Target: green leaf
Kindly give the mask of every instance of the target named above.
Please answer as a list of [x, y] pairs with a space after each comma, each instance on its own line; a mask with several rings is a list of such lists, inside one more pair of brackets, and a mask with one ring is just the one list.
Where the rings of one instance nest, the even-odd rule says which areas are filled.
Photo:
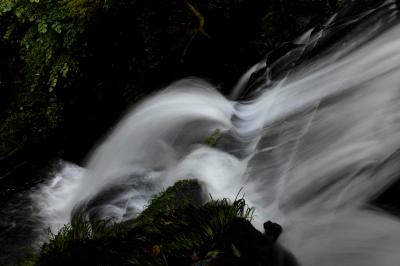
[[233, 253], [236, 257], [240, 258], [241, 255], [240, 252], [232, 242], [232, 249]]
[[206, 258], [216, 258], [219, 254], [220, 252], [217, 250], [213, 250], [215, 251], [211, 251], [206, 254]]
[[47, 24], [43, 22], [39, 22], [38, 26], [38, 30], [39, 32], [44, 34], [45, 33], [47, 32]]

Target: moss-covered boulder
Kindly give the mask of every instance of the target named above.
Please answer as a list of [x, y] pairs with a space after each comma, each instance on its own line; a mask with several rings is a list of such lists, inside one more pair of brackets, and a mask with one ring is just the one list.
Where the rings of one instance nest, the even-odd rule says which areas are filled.
[[64, 226], [57, 234], [51, 236], [49, 242], [44, 244], [39, 254], [30, 256], [20, 263], [24, 265], [286, 265], [290, 266], [297, 265], [295, 259], [286, 251], [275, 243], [275, 240], [255, 229], [250, 222], [253, 214], [253, 209], [248, 207], [243, 199], [237, 199], [232, 202], [228, 200], [211, 200], [205, 203], [203, 202], [201, 185], [195, 180], [185, 180], [179, 182], [154, 198], [146, 209], [135, 220], [120, 224], [115, 224], [105, 221], [90, 222], [84, 219], [74, 219], [72, 223]]

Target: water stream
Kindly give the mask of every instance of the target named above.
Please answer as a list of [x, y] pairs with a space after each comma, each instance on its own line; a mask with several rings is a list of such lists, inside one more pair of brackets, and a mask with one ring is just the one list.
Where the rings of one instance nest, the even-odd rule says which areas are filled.
[[[268, 219], [282, 224], [284, 232], [280, 240], [283, 245], [292, 251], [302, 265], [397, 266], [400, 262], [400, 220], [372, 206], [368, 203], [398, 179], [400, 167], [400, 31], [395, 3], [389, 0], [379, 7], [359, 13], [346, 36], [316, 55], [305, 58], [308, 51], [314, 49], [329, 31], [351, 25], [352, 19], [338, 25], [339, 17], [328, 21], [324, 29], [311, 31], [299, 38], [299, 47], [291, 50], [280, 59], [270, 64], [263, 61], [251, 69], [234, 89], [230, 99], [220, 94], [211, 84], [193, 77], [179, 81], [145, 100], [128, 112], [107, 137], [93, 151], [84, 167], [67, 163], [47, 182], [36, 188], [30, 195], [37, 211], [32, 217], [38, 222], [38, 228], [50, 227], [55, 231], [70, 220], [75, 213], [83, 213], [92, 219], [113, 219], [123, 221], [134, 218], [143, 208], [154, 194], [180, 179], [197, 178], [214, 198], [234, 198], [240, 189], [249, 205], [256, 208], [255, 226], [259, 226]], [[221, 137], [215, 147], [206, 146], [203, 141], [217, 129], [221, 131]], [[249, 93], [245, 91], [252, 84], [253, 90]], [[303, 57], [300, 64], [293, 64]]]

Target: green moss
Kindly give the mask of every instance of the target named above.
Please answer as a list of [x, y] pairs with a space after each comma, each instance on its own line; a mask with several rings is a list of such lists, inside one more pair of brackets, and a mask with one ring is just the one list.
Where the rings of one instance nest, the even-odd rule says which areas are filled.
[[204, 196], [201, 185], [197, 180], [182, 180], [177, 182], [172, 186], [167, 188], [165, 191], [161, 192], [152, 199], [149, 204], [136, 220], [142, 222], [149, 222], [153, 220], [157, 216], [162, 213], [166, 213], [182, 208], [186, 206], [199, 206], [203, 201]]
[[238, 199], [231, 203], [228, 199], [220, 200], [212, 200], [202, 205], [196, 195], [202, 190], [199, 184], [196, 180], [183, 180], [156, 196], [142, 214], [133, 221], [121, 224], [104, 221], [90, 222], [79, 216], [70, 224], [66, 225], [56, 234], [50, 233], [50, 241], [43, 245], [39, 255], [32, 255], [20, 264], [23, 265], [69, 265], [73, 264], [100, 265], [186, 265], [198, 260], [216, 260], [226, 253], [225, 249], [228, 248], [230, 253], [237, 258], [241, 252], [238, 245], [231, 242], [233, 232], [231, 227], [240, 220], [247, 221], [252, 218], [253, 209], [248, 207], [243, 199]]
[[216, 146], [218, 142], [221, 137], [221, 131], [220, 129], [216, 129], [204, 140], [204, 144], [212, 147]]

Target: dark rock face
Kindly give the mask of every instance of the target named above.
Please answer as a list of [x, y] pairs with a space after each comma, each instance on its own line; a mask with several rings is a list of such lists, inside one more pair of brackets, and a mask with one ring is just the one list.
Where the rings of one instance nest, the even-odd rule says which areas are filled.
[[231, 252], [227, 251], [211, 265], [262, 265], [285, 266], [295, 266], [299, 265], [293, 255], [279, 244], [276, 241], [283, 229], [278, 224], [268, 221], [263, 225], [267, 225], [268, 230], [263, 234], [254, 228], [248, 220], [237, 218], [232, 223], [226, 235], [225, 244], [226, 247], [232, 246]]
[[276, 241], [282, 232], [282, 228], [279, 224], [271, 222], [272, 221], [268, 221], [263, 224], [263, 226], [265, 231], [264, 234], [270, 241], [275, 242], [277, 242]]

